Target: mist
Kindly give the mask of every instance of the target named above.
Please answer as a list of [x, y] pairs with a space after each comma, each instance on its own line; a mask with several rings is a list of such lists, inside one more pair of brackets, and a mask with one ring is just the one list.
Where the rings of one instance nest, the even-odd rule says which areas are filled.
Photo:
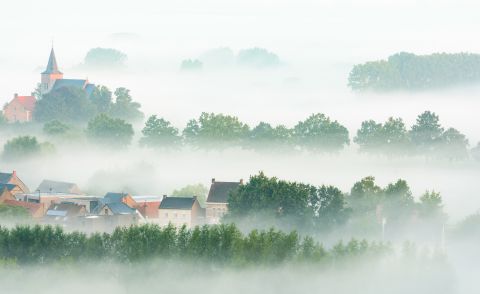
[[[480, 144], [480, 125], [477, 121], [480, 107], [480, 84], [427, 91], [355, 92], [347, 86], [348, 75], [354, 65], [385, 58], [399, 52], [421, 54], [466, 52], [480, 53], [478, 12], [480, 5], [470, 0], [412, 1], [349, 0], [333, 1], [221, 1], [217, 0], [169, 2], [165, 1], [85, 1], [73, 7], [60, 0], [20, 0], [3, 3], [0, 12], [0, 106], [8, 103], [15, 95], [29, 95], [35, 90], [53, 45], [61, 72], [68, 78], [88, 79], [94, 85], [104, 85], [113, 90], [119, 87], [130, 88], [133, 99], [139, 103], [146, 119], [132, 124], [135, 134], [131, 146], [99, 146], [84, 139], [53, 138], [42, 132], [42, 125], [18, 125], [7, 131], [0, 129], [0, 152], [6, 142], [20, 135], [34, 135], [42, 142], [51, 142], [56, 148], [52, 154], [20, 160], [6, 160], [0, 156], [0, 172], [16, 171], [32, 191], [45, 179], [74, 182], [88, 195], [99, 196], [111, 191], [143, 195], [170, 195], [174, 190], [193, 184], [210, 185], [212, 178], [223, 181], [247, 180], [260, 172], [285, 180], [319, 185], [333, 185], [347, 194], [354, 183], [367, 176], [374, 176], [378, 185], [383, 187], [400, 179], [406, 180], [416, 201], [426, 191], [435, 190], [442, 195], [444, 212], [448, 215], [443, 228], [448, 233], [436, 232], [434, 242], [421, 235], [421, 230], [390, 237], [394, 253], [380, 259], [364, 259], [333, 266], [304, 265], [293, 262], [272, 266], [224, 267], [201, 262], [155, 259], [141, 263], [101, 262], [60, 260], [51, 264], [9, 265], [9, 261], [0, 259], [0, 288], [7, 293], [80, 293], [99, 292], [111, 294], [147, 292], [198, 293], [288, 293], [297, 292], [354, 293], [477, 293], [480, 258], [477, 239], [457, 236], [453, 233], [465, 218], [480, 211], [480, 161], [432, 160], [422, 156], [392, 157], [362, 153], [355, 142], [335, 153], [254, 151], [238, 147], [206, 150], [187, 146], [174, 150], [155, 150], [138, 146], [142, 128], [150, 115], [159, 115], [180, 130], [203, 112], [233, 115], [253, 128], [261, 121], [292, 128], [313, 113], [322, 113], [346, 127], [351, 141], [364, 120], [383, 122], [390, 117], [402, 118], [408, 128], [415, 124], [418, 115], [427, 110], [436, 113], [445, 128], [454, 127], [467, 137], [470, 149]], [[89, 50], [96, 47], [117, 49], [128, 57], [123, 67], [97, 69], [83, 66]], [[242, 50], [261, 47], [279, 57], [279, 66], [264, 68], [241, 67], [235, 59]], [[352, 237], [382, 241], [381, 237], [340, 231], [327, 235], [313, 234], [314, 239], [329, 248], [341, 240], [347, 241]], [[202, 59], [209, 51], [227, 47], [234, 55], [231, 64], [214, 67]], [[199, 71], [182, 71], [181, 62], [188, 59], [204, 61]], [[418, 244], [415, 256], [406, 257], [401, 247], [408, 241]], [[257, 227], [268, 228], [273, 225], [266, 220]], [[1, 220], [0, 229], [14, 224]], [[250, 224], [243, 228], [245, 233], [256, 227]], [[84, 126], [78, 126], [83, 135]]]

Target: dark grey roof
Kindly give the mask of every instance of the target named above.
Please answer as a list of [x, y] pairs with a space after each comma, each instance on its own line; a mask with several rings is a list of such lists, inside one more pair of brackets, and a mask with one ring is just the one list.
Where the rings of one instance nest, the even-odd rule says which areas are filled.
[[120, 202], [114, 202], [110, 203], [106, 203], [105, 206], [106, 206], [115, 214], [135, 214], [137, 210], [130, 207], [124, 203]]
[[4, 191], [4, 189], [7, 189], [8, 191], [12, 191], [16, 186], [17, 185], [11, 184], [0, 183], [0, 193]]
[[108, 192], [104, 197], [103, 199], [104, 203], [108, 203], [121, 202], [124, 197], [128, 196], [128, 193], [122, 193]]
[[228, 203], [228, 201], [229, 193], [234, 190], [237, 189], [240, 184], [240, 182], [218, 182], [214, 181], [211, 185], [208, 196], [206, 202], [213, 203]]
[[0, 173], [0, 183], [5, 184], [7, 184], [11, 179], [13, 175], [13, 173]]
[[46, 69], [42, 74], [61, 74], [61, 73], [58, 69], [58, 67], [54, 51], [53, 46], [50, 53], [50, 54], [48, 63]]
[[81, 79], [57, 79], [54, 84], [52, 90], [52, 91], [57, 90], [64, 87], [73, 87], [83, 89], [87, 82], [87, 80]]
[[72, 193], [72, 189], [78, 188], [77, 187], [77, 185], [73, 183], [57, 181], [47, 180], [43, 180], [40, 184], [38, 188], [35, 190], [40, 190], [40, 192], [45, 192], [66, 193]]
[[196, 199], [195, 197], [165, 197], [161, 202], [159, 208], [162, 209], [172, 209], [189, 210], [191, 209]]

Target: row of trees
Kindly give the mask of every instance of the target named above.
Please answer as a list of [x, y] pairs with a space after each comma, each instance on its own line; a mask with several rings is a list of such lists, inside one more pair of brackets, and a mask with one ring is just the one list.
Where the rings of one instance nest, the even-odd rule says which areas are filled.
[[144, 118], [144, 114], [140, 110], [141, 105], [137, 102], [134, 102], [128, 89], [124, 88], [118, 88], [112, 93], [106, 86], [97, 86], [89, 96], [86, 91], [75, 87], [63, 87], [40, 96], [35, 109], [34, 116], [35, 121], [46, 122], [54, 120], [71, 123], [82, 123], [87, 121], [99, 114], [106, 114], [111, 117], [118, 118], [131, 122], [140, 121]]
[[375, 178], [367, 177], [354, 184], [349, 193], [344, 193], [336, 187], [323, 185], [318, 187], [307, 184], [280, 180], [274, 177], [270, 178], [261, 173], [251, 177], [249, 182], [232, 192], [229, 197], [229, 211], [224, 220], [233, 222], [245, 220], [255, 223], [274, 223], [282, 227], [300, 228], [317, 232], [324, 232], [347, 225], [355, 227], [360, 227], [365, 231], [372, 230], [377, 232], [380, 224], [387, 220], [390, 228], [397, 228], [403, 226], [411, 225], [417, 221], [425, 221], [431, 223], [443, 224], [446, 216], [443, 211], [442, 200], [440, 194], [433, 191], [426, 191], [416, 202], [406, 181], [401, 179], [382, 188], [375, 183]]
[[253, 230], [245, 236], [235, 225], [204, 226], [191, 229], [168, 226], [164, 228], [154, 225], [146, 225], [116, 228], [113, 233], [94, 233], [89, 235], [79, 232], [66, 233], [60, 227], [42, 226], [18, 226], [11, 229], [0, 227], [0, 260], [14, 260], [21, 264], [44, 263], [63, 261], [87, 261], [114, 260], [122, 262], [136, 262], [150, 260], [154, 258], [181, 260], [194, 262], [200, 261], [217, 265], [268, 265], [289, 262], [325, 263], [331, 261], [339, 262], [341, 260], [375, 255], [380, 256], [390, 251], [389, 245], [353, 240], [346, 244], [340, 242], [329, 251], [310, 237], [301, 238], [297, 232], [286, 233], [272, 229], [264, 231]]
[[338, 151], [350, 143], [347, 129], [339, 123], [332, 120], [323, 114], [313, 114], [305, 120], [300, 122], [291, 129], [281, 125], [274, 127], [267, 123], [262, 122], [253, 129], [238, 119], [238, 117], [221, 114], [207, 113], [202, 113], [198, 119], [190, 120], [182, 132], [167, 121], [154, 115], [148, 119], [142, 131], [143, 136], [140, 143], [145, 146], [156, 148], [178, 146], [182, 143], [199, 148], [210, 149], [221, 149], [229, 147], [241, 147], [268, 150], [304, 149], [316, 151]]
[[374, 90], [379, 91], [402, 90], [417, 90], [441, 88], [450, 86], [466, 84], [471, 84], [480, 82], [480, 55], [476, 54], [460, 53], [455, 54], [439, 53], [428, 55], [417, 55], [410, 53], [402, 52], [391, 56], [387, 60], [373, 61], [362, 64], [355, 65], [349, 74], [348, 85], [354, 90]]
[[361, 128], [357, 132], [357, 136], [352, 140], [359, 145], [361, 151], [369, 153], [390, 155], [421, 155], [446, 157], [452, 159], [463, 159], [469, 156], [468, 148], [469, 142], [465, 135], [453, 128], [444, 129], [440, 123], [438, 115], [429, 111], [426, 111], [418, 116], [415, 124], [408, 131], [405, 124], [401, 118], [389, 118], [384, 124], [371, 120], [362, 122]]

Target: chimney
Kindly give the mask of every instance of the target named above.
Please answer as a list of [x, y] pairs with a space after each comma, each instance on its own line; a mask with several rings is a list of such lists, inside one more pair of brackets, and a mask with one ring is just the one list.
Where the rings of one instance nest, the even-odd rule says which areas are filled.
[[167, 197], [167, 195], [163, 195], [162, 200], [162, 201], [166, 199]]
[[14, 93], [14, 98], [17, 98], [18, 97], [18, 93]]
[[212, 178], [211, 182], [213, 183], [211, 184], [215, 183], [215, 178]]
[[240, 179], [240, 185], [243, 185], [244, 184], [244, 180], [242, 179]]
[[16, 177], [17, 175], [15, 170], [13, 170], [12, 173], [12, 177]]

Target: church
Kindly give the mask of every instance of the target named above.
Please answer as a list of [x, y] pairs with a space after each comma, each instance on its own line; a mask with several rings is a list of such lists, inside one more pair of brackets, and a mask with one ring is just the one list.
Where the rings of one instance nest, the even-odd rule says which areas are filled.
[[[93, 92], [95, 88], [94, 84], [89, 83], [88, 79], [63, 79], [63, 73], [59, 70], [54, 50], [52, 46], [46, 70], [41, 73], [40, 95], [44, 95], [64, 87], [71, 87], [78, 88], [86, 92], [87, 96], [90, 96]], [[36, 99], [33, 95], [29, 96], [20, 96], [15, 93], [12, 100], [3, 107], [3, 114], [6, 120], [11, 123], [20, 122], [28, 122], [32, 121], [36, 102]]]

